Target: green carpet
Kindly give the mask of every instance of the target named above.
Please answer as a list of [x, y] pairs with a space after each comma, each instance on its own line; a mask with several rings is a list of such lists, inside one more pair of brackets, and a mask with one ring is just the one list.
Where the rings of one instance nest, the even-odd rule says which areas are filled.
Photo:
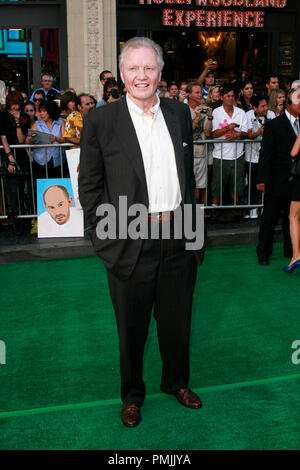
[[0, 365], [0, 449], [179, 449], [183, 450], [222, 449], [299, 449], [300, 423], [298, 401], [300, 385], [300, 366], [292, 363], [292, 343], [300, 338], [299, 309], [298, 305], [300, 277], [295, 273], [290, 276], [280, 271], [285, 262], [280, 245], [276, 245], [270, 267], [257, 266], [254, 245], [208, 249], [204, 265], [199, 269], [194, 299], [191, 346], [191, 387], [199, 392], [204, 405], [202, 410], [189, 410], [179, 405], [173, 397], [159, 393], [161, 367], [154, 321], [151, 326], [145, 353], [144, 373], [148, 396], [142, 409], [143, 421], [137, 429], [127, 429], [120, 423], [119, 372], [117, 334], [103, 265], [97, 257], [70, 260], [40, 261], [0, 266], [1, 291], [0, 338], [6, 345], [6, 365]]

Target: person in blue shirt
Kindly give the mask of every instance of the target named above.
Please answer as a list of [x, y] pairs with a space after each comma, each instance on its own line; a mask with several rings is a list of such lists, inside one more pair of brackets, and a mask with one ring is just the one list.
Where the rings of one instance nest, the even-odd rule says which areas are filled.
[[30, 101], [33, 101], [34, 94], [39, 90], [43, 90], [45, 94], [46, 98], [47, 96], [47, 95], [50, 90], [54, 90], [55, 92], [60, 93], [59, 89], [53, 88], [53, 83], [54, 79], [52, 75], [48, 74], [44, 74], [42, 77], [41, 84], [41, 88], [34, 90], [30, 98]]

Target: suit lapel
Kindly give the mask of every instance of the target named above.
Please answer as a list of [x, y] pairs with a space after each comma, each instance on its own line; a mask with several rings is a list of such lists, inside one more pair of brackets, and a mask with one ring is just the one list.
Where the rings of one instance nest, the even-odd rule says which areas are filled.
[[293, 129], [292, 123], [289, 120], [285, 112], [284, 113], [282, 116], [282, 120], [285, 126], [287, 133], [288, 138], [293, 142], [296, 140], [296, 134]]
[[185, 196], [185, 178], [184, 157], [183, 142], [181, 128], [178, 118], [176, 114], [170, 110], [165, 101], [161, 98], [161, 109], [167, 126], [171, 137], [174, 148], [177, 170], [181, 193], [183, 201]]

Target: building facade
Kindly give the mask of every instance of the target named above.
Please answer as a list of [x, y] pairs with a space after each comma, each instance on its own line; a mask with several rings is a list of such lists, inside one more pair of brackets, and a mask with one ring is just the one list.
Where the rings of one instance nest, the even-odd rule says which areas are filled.
[[300, 0], [16, 0], [0, 0], [0, 78], [8, 83], [17, 83], [26, 91], [39, 87], [42, 72], [52, 73], [56, 79], [55, 85], [61, 90], [72, 86], [78, 92], [96, 93], [99, 85], [99, 72], [105, 69], [111, 70], [117, 77], [117, 57], [125, 41], [136, 34], [151, 37], [163, 47], [166, 65], [164, 73], [167, 79], [177, 81], [198, 76], [206, 59], [211, 58], [217, 62], [218, 75], [222, 77], [231, 69], [238, 69], [239, 73], [259, 79], [271, 71], [279, 72], [283, 77], [299, 78], [300, 50]]

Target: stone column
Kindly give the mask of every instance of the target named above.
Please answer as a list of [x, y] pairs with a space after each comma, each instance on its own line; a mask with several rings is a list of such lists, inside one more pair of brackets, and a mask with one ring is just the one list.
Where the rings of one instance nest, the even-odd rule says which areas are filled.
[[67, 0], [68, 49], [69, 61], [69, 86], [75, 88], [78, 93], [83, 92], [95, 94], [99, 86], [99, 75], [102, 70], [106, 69], [111, 70], [116, 77], [117, 69], [116, 14], [116, 4], [115, 0]]

